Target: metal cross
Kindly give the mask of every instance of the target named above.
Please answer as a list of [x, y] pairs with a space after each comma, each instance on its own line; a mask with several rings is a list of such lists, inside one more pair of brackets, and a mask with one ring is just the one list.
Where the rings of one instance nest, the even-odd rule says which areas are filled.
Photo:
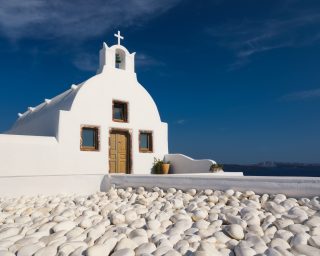
[[118, 38], [118, 45], [120, 45], [120, 40], [122, 39], [123, 41], [124, 37], [120, 35], [120, 31], [119, 30], [117, 34], [114, 34], [114, 36]]

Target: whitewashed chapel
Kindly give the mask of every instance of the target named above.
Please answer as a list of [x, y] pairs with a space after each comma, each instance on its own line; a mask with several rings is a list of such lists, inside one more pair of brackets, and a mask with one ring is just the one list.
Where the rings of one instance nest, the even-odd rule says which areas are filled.
[[89, 186], [90, 182], [95, 186], [100, 183], [104, 175], [108, 173], [150, 174], [154, 158], [166, 159], [172, 161], [172, 171], [176, 173], [187, 172], [208, 172], [211, 164], [215, 161], [207, 160], [194, 162], [191, 158], [176, 154], [168, 155], [168, 128], [167, 123], [161, 121], [157, 107], [151, 96], [138, 81], [135, 71], [135, 53], [131, 53], [120, 44], [121, 36], [119, 32], [115, 35], [118, 39], [118, 44], [108, 47], [105, 42], [100, 52], [100, 64], [96, 75], [78, 85], [72, 85], [70, 89], [51, 99], [46, 99], [36, 107], [29, 107], [27, 111], [21, 114], [11, 129], [5, 134], [0, 134], [0, 186], [10, 186], [10, 183], [3, 183], [4, 179], [16, 177], [15, 183], [23, 186], [27, 183], [50, 187], [52, 183], [61, 184], [65, 182], [70, 186]]

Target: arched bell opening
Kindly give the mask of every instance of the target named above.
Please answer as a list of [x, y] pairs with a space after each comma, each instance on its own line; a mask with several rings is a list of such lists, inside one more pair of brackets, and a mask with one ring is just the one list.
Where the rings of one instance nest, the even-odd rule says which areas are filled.
[[124, 50], [120, 49], [116, 49], [115, 56], [115, 67], [119, 69], [125, 70], [126, 66], [126, 55]]

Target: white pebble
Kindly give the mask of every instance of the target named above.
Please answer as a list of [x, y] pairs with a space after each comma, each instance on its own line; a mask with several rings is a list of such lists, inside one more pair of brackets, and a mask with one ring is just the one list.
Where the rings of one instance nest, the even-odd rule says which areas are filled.
[[54, 232], [63, 231], [65, 230], [68, 231], [72, 229], [77, 225], [72, 221], [66, 220], [68, 221], [63, 221], [57, 224], [52, 228]]
[[253, 256], [257, 254], [252, 248], [244, 246], [238, 245], [237, 245], [234, 250], [236, 255], [237, 256]]
[[135, 254], [137, 255], [141, 255], [145, 253], [151, 254], [152, 253], [156, 250], [156, 246], [152, 243], [146, 243], [142, 244], [135, 249]]
[[35, 256], [55, 256], [57, 252], [57, 247], [53, 245], [51, 246], [47, 246], [42, 248], [38, 250], [37, 251], [34, 255]]
[[114, 248], [117, 242], [117, 239], [113, 238], [110, 238], [105, 244], [99, 245], [93, 245], [93, 246], [88, 248], [87, 251], [87, 256], [102, 256], [109, 255], [110, 253]]
[[310, 245], [314, 247], [320, 248], [320, 236], [312, 236], [309, 240]]
[[308, 256], [311, 256], [320, 255], [320, 249], [307, 245], [303, 244], [299, 244], [294, 246], [293, 247], [292, 249], [298, 253]]
[[138, 217], [136, 211], [132, 210], [129, 210], [124, 213], [125, 218], [125, 222], [129, 224], [136, 220]]
[[11, 227], [12, 228], [8, 227], [10, 228], [5, 228], [0, 231], [0, 240], [4, 240], [2, 239], [13, 236], [18, 234], [20, 230], [19, 228]]
[[126, 238], [122, 238], [117, 244], [115, 248], [115, 251], [127, 248], [134, 250], [137, 246], [137, 244], [133, 241], [130, 239]]
[[240, 225], [236, 224], [231, 224], [233, 225], [229, 225], [225, 227], [225, 230], [228, 234], [229, 235], [233, 238], [237, 240], [240, 240], [244, 238], [244, 234], [243, 229]]
[[195, 221], [201, 220], [207, 218], [208, 214], [208, 212], [204, 210], [200, 209], [198, 209], [194, 211], [193, 210], [192, 219]]
[[147, 222], [147, 226], [150, 230], [157, 231], [158, 231], [161, 225], [161, 223], [157, 220], [151, 220]]
[[113, 213], [115, 214], [112, 214], [110, 219], [112, 224], [116, 225], [120, 224], [125, 223], [125, 216], [121, 214], [117, 213]]
[[126, 248], [127, 249], [122, 249], [117, 251], [110, 255], [113, 256], [135, 256], [135, 254], [133, 250], [132, 249]]

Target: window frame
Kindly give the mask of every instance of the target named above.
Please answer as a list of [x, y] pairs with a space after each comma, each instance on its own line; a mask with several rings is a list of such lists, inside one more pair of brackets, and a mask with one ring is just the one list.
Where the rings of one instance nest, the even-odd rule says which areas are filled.
[[[140, 130], [139, 133], [139, 152], [142, 153], [153, 153], [154, 149], [153, 132], [153, 131], [144, 130]], [[148, 148], [142, 148], [141, 145], [141, 135], [143, 134], [147, 134], [148, 136]]]
[[[129, 122], [129, 114], [128, 107], [129, 109], [128, 104], [129, 106], [128, 102], [123, 101], [119, 100], [113, 100], [112, 103], [112, 119], [114, 122], [127, 123]], [[114, 112], [115, 104], [121, 104], [123, 105], [123, 109], [124, 119], [115, 119], [114, 116]]]
[[[80, 134], [80, 150], [83, 151], [87, 151], [98, 152], [100, 149], [100, 128], [99, 126], [87, 125], [81, 125]], [[91, 129], [95, 131], [94, 134], [94, 140], [95, 146], [93, 147], [83, 146], [83, 130], [86, 129]]]

